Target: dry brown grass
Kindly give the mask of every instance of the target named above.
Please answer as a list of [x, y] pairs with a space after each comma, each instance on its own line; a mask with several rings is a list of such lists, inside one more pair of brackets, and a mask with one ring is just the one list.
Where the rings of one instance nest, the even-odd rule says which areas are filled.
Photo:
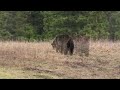
[[120, 42], [114, 42], [116, 43], [106, 41], [102, 41], [94, 42], [91, 41], [90, 46], [90, 56], [88, 57], [84, 57], [86, 56], [81, 57], [77, 55], [74, 54], [73, 56], [66, 55], [61, 55], [60, 53], [56, 53], [55, 50], [53, 50], [51, 45], [50, 42], [32, 42], [34, 43], [26, 42], [14, 42], [10, 41], [12, 42], [0, 42], [0, 77], [7, 78], [48, 78], [71, 79], [116, 79], [120, 79]]

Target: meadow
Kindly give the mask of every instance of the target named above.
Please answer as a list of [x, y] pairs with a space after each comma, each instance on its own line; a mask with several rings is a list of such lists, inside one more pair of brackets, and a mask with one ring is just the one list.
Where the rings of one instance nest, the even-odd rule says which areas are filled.
[[90, 44], [90, 53], [89, 57], [83, 56], [78, 56], [80, 55], [74, 53], [72, 56], [68, 55], [63, 55], [59, 53], [56, 53], [56, 51], [52, 49], [51, 42], [29, 42], [1, 41], [0, 44], [0, 78], [3, 79], [120, 79], [120, 41], [113, 42], [107, 41], [91, 41]]

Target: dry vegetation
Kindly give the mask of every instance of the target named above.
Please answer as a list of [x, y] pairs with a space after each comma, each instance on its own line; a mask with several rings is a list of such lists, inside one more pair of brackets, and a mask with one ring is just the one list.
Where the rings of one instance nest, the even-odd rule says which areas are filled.
[[28, 42], [14, 42], [10, 41], [12, 42], [0, 42], [0, 78], [7, 78], [5, 79], [14, 78], [23, 78], [30, 79], [28, 78], [35, 79], [33, 78], [48, 79], [54, 78], [57, 79], [120, 79], [120, 42], [114, 42], [116, 43], [105, 41], [91, 42], [90, 45], [90, 56], [88, 57], [84, 57], [86, 56], [81, 57], [77, 55], [74, 54], [73, 56], [66, 55], [66, 56], [55, 52], [55, 50], [53, 50], [51, 45], [50, 42], [36, 42], [32, 43]]

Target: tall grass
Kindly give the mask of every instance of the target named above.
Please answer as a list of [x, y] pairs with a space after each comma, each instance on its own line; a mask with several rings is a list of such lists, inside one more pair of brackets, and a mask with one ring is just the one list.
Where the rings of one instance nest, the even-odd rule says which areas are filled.
[[35, 72], [38, 74], [47, 74], [56, 78], [58, 77], [61, 78], [120, 78], [120, 42], [100, 41], [90, 41], [90, 56], [88, 57], [84, 57], [86, 56], [81, 57], [78, 55], [74, 53], [74, 55], [73, 56], [67, 55], [63, 55], [59, 53], [56, 53], [55, 50], [53, 50], [50, 42], [21, 42], [7, 41], [5, 42], [0, 42], [0, 66], [3, 67], [11, 68], [15, 67], [20, 69], [23, 70], [32, 71], [34, 74]]

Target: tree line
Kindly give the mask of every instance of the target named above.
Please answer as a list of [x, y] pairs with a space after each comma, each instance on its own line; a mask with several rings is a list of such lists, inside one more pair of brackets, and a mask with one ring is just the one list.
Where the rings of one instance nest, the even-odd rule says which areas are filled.
[[102, 39], [115, 40], [119, 40], [120, 38], [120, 11], [0, 11], [0, 40], [24, 40], [31, 41], [48, 40], [53, 39], [56, 35], [61, 34], [68, 34], [72, 36], [83, 35], [89, 36], [92, 39], [97, 40]]

